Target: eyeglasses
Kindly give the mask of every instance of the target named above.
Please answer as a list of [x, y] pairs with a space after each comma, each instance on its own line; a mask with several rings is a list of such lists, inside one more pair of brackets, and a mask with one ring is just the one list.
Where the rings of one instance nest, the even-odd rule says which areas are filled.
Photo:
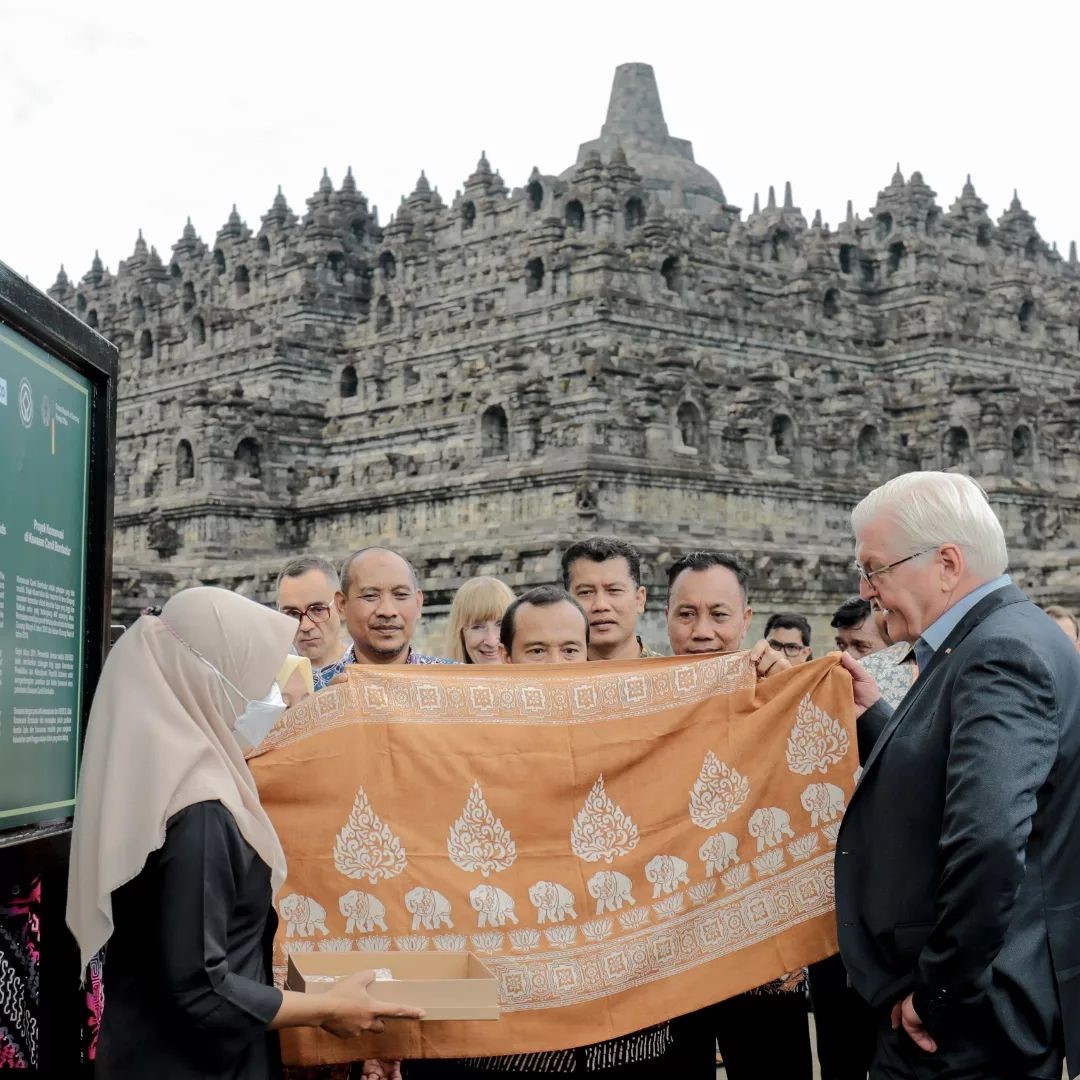
[[912, 554], [879, 568], [868, 570], [857, 562], [854, 564], [854, 568], [864, 582], [871, 585], [873, 577], [886, 572], [909, 561], [938, 549], [936, 546]]
[[294, 619], [300, 624], [306, 616], [313, 623], [321, 623], [328, 620], [332, 605], [325, 603], [318, 602], [309, 605], [303, 609], [288, 607], [279, 609], [280, 613]]
[[789, 658], [794, 658], [807, 648], [807, 646], [794, 643], [785, 643], [770, 639], [766, 642], [772, 649], [782, 653]]

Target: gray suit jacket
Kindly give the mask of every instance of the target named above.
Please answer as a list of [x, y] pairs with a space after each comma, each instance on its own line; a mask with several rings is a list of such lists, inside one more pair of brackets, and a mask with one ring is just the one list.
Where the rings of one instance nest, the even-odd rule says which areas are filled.
[[894, 712], [880, 702], [859, 718], [859, 741], [864, 770], [841, 825], [836, 854], [837, 919], [842, 956], [855, 988], [873, 1006], [889, 1006], [914, 990], [916, 1007], [932, 1032], [987, 1031], [988, 1024], [1016, 1058], [1010, 1065], [1020, 1075], [1049, 1076], [1060, 1075], [1061, 1047], [1067, 1050], [1072, 1074], [1080, 1068], [1080, 656], [1057, 627], [1014, 585], [992, 592], [965, 615]]

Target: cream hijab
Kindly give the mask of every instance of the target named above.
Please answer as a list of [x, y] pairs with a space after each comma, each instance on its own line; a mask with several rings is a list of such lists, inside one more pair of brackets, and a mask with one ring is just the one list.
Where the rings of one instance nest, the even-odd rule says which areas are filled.
[[220, 801], [232, 814], [243, 837], [270, 867], [275, 893], [285, 878], [285, 858], [274, 828], [260, 804], [255, 784], [231, 729], [246, 703], [186, 646], [196, 650], [250, 700], [267, 694], [295, 636], [295, 621], [227, 590], [200, 586], [180, 592], [165, 605], [161, 617], [143, 616], [117, 641], [104, 667], [91, 708], [74, 820], [66, 920], [80, 947], [83, 965], [105, 944], [113, 930], [111, 892], [138, 875], [150, 853], [164, 845], [167, 820], [185, 807], [203, 801]]

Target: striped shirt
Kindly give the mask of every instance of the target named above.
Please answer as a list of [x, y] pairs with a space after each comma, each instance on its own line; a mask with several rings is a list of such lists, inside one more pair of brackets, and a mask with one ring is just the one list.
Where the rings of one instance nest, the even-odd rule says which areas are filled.
[[595, 1072], [625, 1065], [656, 1060], [663, 1057], [672, 1044], [671, 1025], [667, 1022], [611, 1040], [578, 1048], [494, 1057], [463, 1059], [460, 1063], [463, 1068], [506, 1073], [529, 1072], [550, 1073]]

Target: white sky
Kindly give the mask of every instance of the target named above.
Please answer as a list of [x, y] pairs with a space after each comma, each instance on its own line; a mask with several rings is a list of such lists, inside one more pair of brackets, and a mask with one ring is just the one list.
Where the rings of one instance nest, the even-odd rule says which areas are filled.
[[293, 210], [301, 212], [326, 165], [337, 187], [348, 164], [383, 222], [423, 169], [448, 200], [472, 170], [482, 149], [512, 188], [524, 184], [533, 165], [555, 174], [573, 163], [579, 143], [599, 135], [615, 65], [636, 60], [654, 65], [671, 134], [692, 140], [697, 160], [719, 177], [729, 200], [749, 211], [754, 194], [789, 179], [808, 219], [817, 207], [835, 227], [849, 197], [864, 214], [899, 162], [906, 177], [919, 168], [947, 209], [969, 173], [996, 220], [1016, 187], [1044, 237], [1065, 252], [1080, 233], [1076, 49], [1080, 34], [1080, 3], [1029, 0], [1023, 6], [943, 0], [894, 3], [786, 2], [534, 0], [492, 4], [321, 0], [311, 3], [96, 0], [0, 0], [0, 259], [46, 288], [62, 262], [74, 279], [86, 272], [96, 247], [110, 268], [131, 253], [139, 227], [166, 261], [189, 213], [201, 237], [211, 242], [234, 203], [254, 229], [280, 183]]

